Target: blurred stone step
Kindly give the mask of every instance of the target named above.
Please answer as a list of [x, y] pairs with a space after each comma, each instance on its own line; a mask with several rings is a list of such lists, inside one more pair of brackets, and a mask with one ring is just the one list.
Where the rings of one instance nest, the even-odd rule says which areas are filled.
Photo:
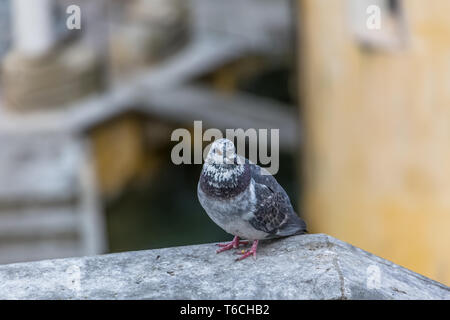
[[77, 194], [77, 173], [80, 160], [82, 156], [82, 151], [74, 139], [68, 136], [45, 134], [0, 134], [0, 208], [5, 206], [22, 205], [26, 203], [60, 203], [73, 201]]
[[3, 242], [10, 238], [15, 239], [20, 238], [29, 239], [50, 238], [65, 235], [72, 235], [78, 233], [80, 226], [80, 217], [73, 208], [27, 208], [18, 210], [0, 210], [0, 238]]
[[84, 255], [84, 250], [80, 242], [73, 239], [68, 239], [60, 238], [62, 239], [40, 240], [17, 242], [2, 242], [0, 245], [0, 259], [2, 264], [11, 263], [21, 261], [19, 262], [33, 261], [45, 259], [70, 257]]
[[40, 132], [31, 133], [0, 133], [0, 263], [25, 261], [101, 253], [106, 250], [106, 237], [102, 212], [98, 202], [95, 172], [93, 171], [89, 143], [78, 136], [60, 133], [59, 134]]

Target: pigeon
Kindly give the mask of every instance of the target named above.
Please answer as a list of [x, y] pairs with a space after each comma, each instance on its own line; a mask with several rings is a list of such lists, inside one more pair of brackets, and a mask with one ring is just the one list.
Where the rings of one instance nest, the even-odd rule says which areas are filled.
[[234, 239], [230, 243], [219, 244], [218, 253], [245, 245], [252, 241], [253, 243], [250, 249], [240, 251], [241, 256], [235, 260], [242, 260], [252, 255], [256, 260], [256, 253], [259, 240], [271, 239], [307, 233], [306, 224], [294, 211], [287, 193], [270, 173], [265, 169], [237, 154], [233, 142], [227, 139], [218, 139], [213, 142], [204, 163], [198, 184], [197, 191], [199, 202], [210, 218], [219, 226], [228, 233], [234, 235]]

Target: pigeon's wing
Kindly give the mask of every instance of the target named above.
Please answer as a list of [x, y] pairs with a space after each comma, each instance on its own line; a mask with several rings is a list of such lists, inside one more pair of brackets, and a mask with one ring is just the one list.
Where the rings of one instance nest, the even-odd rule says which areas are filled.
[[245, 158], [239, 155], [238, 156], [240, 163], [248, 163], [251, 171], [251, 176], [257, 184], [260, 184], [266, 186], [274, 192], [279, 192], [283, 194], [287, 198], [290, 204], [288, 195], [282, 187], [270, 173], [265, 169]]
[[256, 229], [268, 233], [268, 238], [286, 236], [297, 234], [301, 234], [306, 232], [306, 223], [301, 219], [297, 215], [293, 209], [288, 196], [283, 188], [278, 183], [275, 178], [262, 168], [254, 164], [250, 164], [251, 175], [255, 183], [255, 192], [257, 199], [255, 211], [253, 212], [254, 216], [249, 221], [252, 226]]

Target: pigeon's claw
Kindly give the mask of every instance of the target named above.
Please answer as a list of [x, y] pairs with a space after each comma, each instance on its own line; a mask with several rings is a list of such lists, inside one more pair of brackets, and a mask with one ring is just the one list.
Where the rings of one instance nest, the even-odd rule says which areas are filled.
[[218, 253], [235, 248], [238, 248], [240, 244], [245, 245], [249, 243], [248, 241], [241, 241], [240, 242], [239, 237], [235, 236], [233, 240], [231, 242], [223, 244], [218, 244], [216, 245], [222, 248], [220, 249], [219, 249], [215, 252]]
[[253, 255], [254, 259], [256, 259], [256, 253], [258, 244], [258, 240], [255, 240], [252, 245], [251, 249], [246, 251], [242, 250], [241, 255], [242, 256], [234, 260], [237, 261], [239, 261], [244, 259], [252, 255]]

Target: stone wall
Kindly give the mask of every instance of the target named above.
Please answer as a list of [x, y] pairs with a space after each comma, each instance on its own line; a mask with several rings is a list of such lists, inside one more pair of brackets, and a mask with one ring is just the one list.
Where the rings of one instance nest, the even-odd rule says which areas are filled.
[[232, 251], [216, 254], [215, 244], [207, 244], [77, 258], [60, 259], [0, 266], [0, 299], [251, 299], [450, 299], [450, 288], [329, 236], [322, 234], [310, 234], [260, 243], [257, 260], [251, 258], [238, 262], [233, 262], [236, 256]]

